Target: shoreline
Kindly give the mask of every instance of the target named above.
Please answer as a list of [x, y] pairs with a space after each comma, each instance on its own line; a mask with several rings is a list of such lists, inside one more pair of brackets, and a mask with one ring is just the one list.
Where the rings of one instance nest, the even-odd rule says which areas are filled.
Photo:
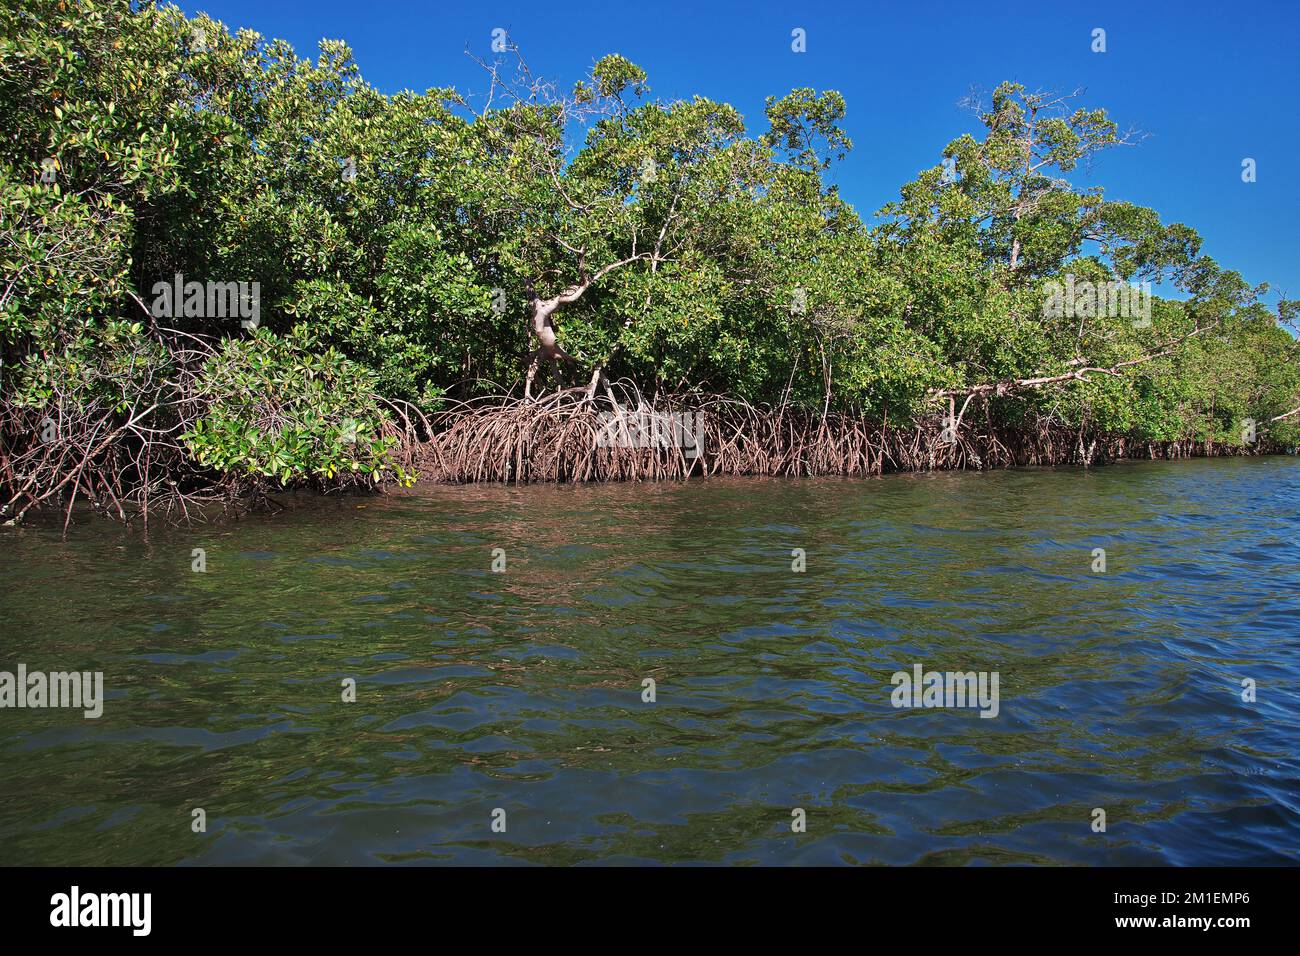
[[709, 476], [859, 477], [911, 471], [980, 470], [1049, 465], [1090, 467], [1120, 460], [1168, 460], [1289, 453], [1288, 446], [1261, 435], [1249, 444], [1190, 439], [1157, 441], [1037, 420], [1033, 427], [1000, 426], [992, 418], [951, 429], [941, 420], [914, 421], [900, 427], [852, 414], [818, 415], [787, 410], [773, 411], [719, 398], [689, 408], [673, 400], [638, 408], [614, 405], [615, 412], [601, 411], [590, 401], [558, 401], [482, 406], [443, 414], [431, 438], [404, 449], [403, 463], [418, 472], [421, 480], [448, 483], [504, 482], [514, 484], [659, 480]]
[[[935, 418], [894, 426], [849, 413], [815, 414], [787, 409], [775, 411], [724, 398], [705, 399], [690, 408], [673, 398], [633, 408], [558, 392], [537, 401], [468, 405], [433, 415], [421, 422], [432, 437], [421, 438], [408, 421], [391, 453], [395, 473], [415, 472], [418, 485], [578, 485], [678, 481], [717, 477], [862, 478], [892, 474], [1072, 467], [1085, 469], [1125, 461], [1171, 461], [1198, 458], [1291, 456], [1296, 450], [1262, 435], [1250, 444], [1188, 439], [1156, 441], [1040, 422], [1034, 429], [967, 422], [953, 432]], [[124, 500], [122, 515], [83, 499], [72, 505], [57, 499], [20, 517], [0, 520], [0, 527], [30, 526], [87, 514], [147, 527], [152, 518], [167, 524], [214, 523], [256, 512], [292, 510], [285, 502], [305, 494], [322, 498], [357, 499], [386, 494], [405, 483], [387, 475], [377, 483], [343, 485], [301, 480], [286, 488], [268, 487], [263, 479], [225, 471], [184, 490], [150, 497], [146, 503]]]

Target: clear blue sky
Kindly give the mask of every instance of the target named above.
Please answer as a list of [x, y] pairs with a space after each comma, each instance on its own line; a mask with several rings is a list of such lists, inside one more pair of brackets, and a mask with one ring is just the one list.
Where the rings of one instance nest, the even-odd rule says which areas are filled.
[[[856, 148], [834, 174], [843, 194], [867, 218], [921, 169], [936, 164], [941, 147], [975, 123], [956, 103], [973, 85], [988, 91], [1003, 79], [1058, 90], [1086, 87], [1085, 104], [1105, 107], [1123, 128], [1133, 124], [1149, 135], [1139, 146], [1108, 152], [1076, 184], [1100, 183], [1108, 196], [1154, 207], [1166, 221], [1183, 221], [1203, 234], [1206, 252], [1252, 281], [1300, 299], [1300, 181], [1300, 1], [1286, 0], [970, 4], [936, 0], [862, 3], [692, 2], [408, 2], [404, 0], [185, 0], [181, 8], [291, 42], [300, 55], [314, 55], [320, 37], [342, 39], [352, 47], [364, 77], [383, 92], [451, 85], [472, 91], [483, 88], [482, 71], [464, 54], [467, 46], [487, 58], [493, 27], [507, 29], [535, 71], [570, 84], [605, 53], [618, 52], [647, 69], [653, 94], [666, 98], [702, 95], [737, 106], [755, 133], [764, 130], [763, 98], [800, 86], [841, 90], [849, 103], [845, 126]], [[1240, 165], [1246, 156], [1257, 160], [1257, 182], [1243, 184]], [[791, 31], [798, 26], [807, 32], [807, 53], [791, 52]], [[1092, 53], [1092, 30], [1106, 29], [1107, 53]]]

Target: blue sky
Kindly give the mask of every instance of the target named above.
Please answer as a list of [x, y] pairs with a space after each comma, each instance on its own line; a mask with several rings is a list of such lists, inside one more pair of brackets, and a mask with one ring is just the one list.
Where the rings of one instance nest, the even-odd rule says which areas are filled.
[[[507, 29], [535, 71], [570, 84], [604, 54], [618, 51], [648, 71], [653, 94], [666, 98], [702, 95], [736, 105], [754, 133], [764, 130], [763, 98], [801, 86], [841, 90], [849, 104], [845, 126], [856, 148], [833, 173], [843, 195], [867, 218], [921, 169], [936, 164], [945, 143], [975, 126], [975, 119], [956, 104], [973, 86], [989, 91], [1006, 78], [1036, 89], [1087, 89], [1081, 103], [1106, 108], [1121, 127], [1136, 126], [1148, 135], [1140, 145], [1109, 152], [1073, 180], [1079, 185], [1102, 184], [1108, 196], [1154, 207], [1166, 221], [1184, 221], [1204, 236], [1206, 252], [1251, 280], [1300, 299], [1300, 246], [1295, 232], [1300, 216], [1300, 2], [1288, 0], [983, 4], [946, 2], [785, 3], [627, 2], [468, 3], [332, 0], [203, 0], [180, 4], [189, 15], [202, 11], [226, 23], [290, 41], [301, 55], [314, 55], [319, 38], [343, 39], [352, 47], [364, 77], [383, 92], [451, 85], [473, 91], [483, 87], [482, 71], [464, 54], [467, 46], [487, 58], [493, 28]], [[791, 52], [791, 30], [806, 30], [807, 53]], [[1241, 182], [1242, 159], [1257, 162], [1257, 182]], [[1092, 53], [1092, 30], [1106, 30], [1106, 53]]]

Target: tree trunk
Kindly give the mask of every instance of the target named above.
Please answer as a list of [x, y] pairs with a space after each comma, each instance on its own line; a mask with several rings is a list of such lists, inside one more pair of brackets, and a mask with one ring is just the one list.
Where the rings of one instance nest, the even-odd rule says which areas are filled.
[[[591, 274], [583, 270], [583, 280], [567, 288], [558, 295], [551, 298], [542, 299], [534, 295], [529, 300], [531, 310], [530, 329], [538, 344], [538, 349], [531, 354], [525, 382], [525, 399], [531, 399], [531, 386], [542, 358], [552, 361], [561, 360], [573, 362], [577, 361], [559, 346], [553, 320], [554, 314], [561, 305], [575, 302], [597, 281], [607, 273], [633, 262], [646, 258], [646, 253], [635, 253], [624, 259], [609, 263]], [[527, 287], [531, 294], [532, 284]]]
[[548, 299], [532, 299], [531, 306], [530, 330], [539, 347], [531, 353], [525, 381], [525, 399], [531, 399], [532, 384], [542, 360], [553, 361], [561, 360], [574, 361], [559, 345], [552, 317], [565, 297], [559, 296]]

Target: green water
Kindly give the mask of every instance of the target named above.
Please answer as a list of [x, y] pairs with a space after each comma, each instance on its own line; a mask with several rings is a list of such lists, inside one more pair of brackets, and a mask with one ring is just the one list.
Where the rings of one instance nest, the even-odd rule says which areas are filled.
[[[0, 709], [0, 862], [7, 864], [677, 863], [778, 864], [899, 863], [1253, 864], [1295, 862], [1300, 853], [1300, 460], [1280, 458], [1125, 464], [1100, 469], [890, 476], [871, 480], [729, 480], [590, 487], [423, 487], [384, 498], [306, 501], [280, 516], [144, 533], [89, 519], [70, 529], [6, 529], [0, 539], [0, 670], [102, 670], [107, 700], [97, 721], [68, 709]], [[890, 675], [917, 662], [927, 669], [998, 672], [1000, 711], [892, 707]], [[1257, 701], [1241, 700], [1241, 679], [1257, 681]], [[1107, 571], [1093, 573], [1093, 548], [1106, 549]], [[1094, 808], [1107, 810], [1107, 832], [1092, 831]], [[807, 832], [792, 832], [793, 808], [806, 811]], [[205, 550], [207, 572], [192, 571], [193, 548]], [[806, 572], [792, 571], [794, 548], [806, 551]], [[206, 811], [206, 833], [192, 831], [194, 809]], [[342, 700], [346, 678], [356, 680], [356, 702]], [[492, 572], [493, 549], [504, 550], [505, 571]], [[506, 832], [492, 830], [495, 809], [505, 810]], [[656, 701], [643, 701], [645, 679], [655, 680]]]

